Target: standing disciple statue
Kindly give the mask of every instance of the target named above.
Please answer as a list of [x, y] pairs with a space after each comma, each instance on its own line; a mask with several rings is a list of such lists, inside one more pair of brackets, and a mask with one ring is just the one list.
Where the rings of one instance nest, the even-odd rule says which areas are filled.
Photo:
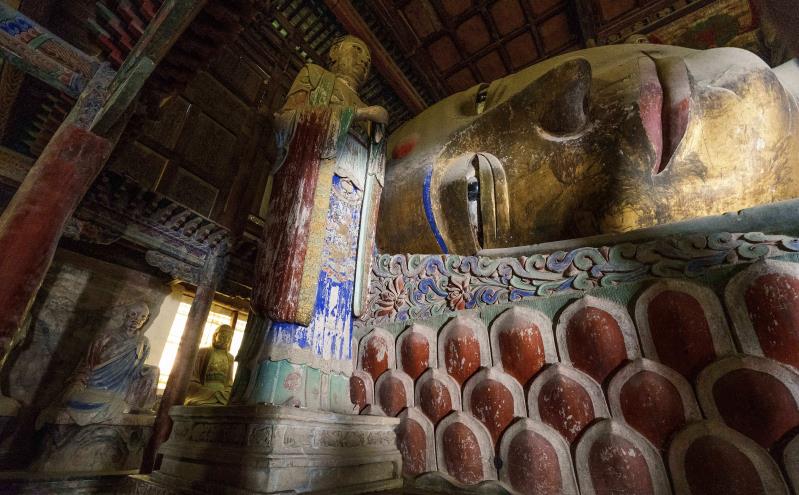
[[[126, 306], [121, 326], [101, 331], [92, 342], [85, 357], [74, 371], [60, 407], [79, 425], [95, 424], [115, 419], [123, 413], [147, 408], [141, 402], [152, 397], [151, 392], [157, 383], [158, 368], [144, 365], [150, 349], [149, 341], [144, 334], [144, 325], [150, 313], [146, 304], [140, 302]], [[39, 420], [39, 424], [48, 419], [47, 410]]]
[[300, 405], [351, 412], [347, 386], [352, 369], [352, 318], [360, 312], [373, 253], [375, 225], [384, 172], [384, 128], [389, 115], [382, 107], [364, 105], [357, 91], [366, 78], [370, 67], [370, 53], [362, 40], [346, 35], [334, 42], [329, 52], [330, 70], [310, 63], [301, 70], [290, 88], [285, 105], [276, 116], [278, 157], [272, 171], [273, 181], [269, 211], [257, 264], [253, 301], [255, 315], [246, 334], [242, 359], [234, 389], [234, 402], [263, 402]]
[[214, 333], [211, 347], [200, 349], [196, 358], [192, 376], [188, 389], [185, 405], [226, 405], [229, 400], [232, 383], [234, 356], [228, 352], [235, 332], [230, 325], [220, 325]]

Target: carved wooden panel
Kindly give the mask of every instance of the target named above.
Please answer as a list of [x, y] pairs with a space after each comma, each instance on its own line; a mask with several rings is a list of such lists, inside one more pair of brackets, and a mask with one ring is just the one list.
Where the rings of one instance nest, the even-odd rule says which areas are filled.
[[172, 175], [160, 183], [157, 191], [205, 216], [209, 216], [215, 205], [219, 190], [213, 186], [182, 167], [177, 166], [176, 169]]
[[186, 127], [178, 142], [177, 151], [190, 165], [194, 171], [210, 179], [221, 178], [230, 175], [229, 166], [235, 152], [236, 136], [229, 131], [196, 106], [192, 106], [188, 117], [192, 125]]
[[180, 96], [169, 101], [161, 110], [159, 114], [158, 119], [148, 120], [143, 124], [143, 135], [167, 149], [174, 149], [186, 123], [189, 113], [190, 104], [184, 97]]
[[164, 170], [168, 163], [168, 158], [145, 146], [138, 142], [130, 142], [124, 144], [117, 149], [111, 162], [108, 166], [109, 169], [124, 175], [128, 175], [141, 185], [149, 189], [155, 188]]
[[213, 74], [221, 80], [227, 87], [248, 104], [258, 106], [263, 98], [271, 77], [264, 69], [256, 64], [244, 54], [235, 53], [230, 49], [226, 49], [223, 54], [212, 67]]
[[199, 73], [189, 85], [184, 93], [185, 98], [201, 108], [208, 116], [234, 134], [238, 134], [245, 130], [245, 126], [248, 124], [249, 108], [247, 104], [229, 90], [215, 78], [204, 71]]

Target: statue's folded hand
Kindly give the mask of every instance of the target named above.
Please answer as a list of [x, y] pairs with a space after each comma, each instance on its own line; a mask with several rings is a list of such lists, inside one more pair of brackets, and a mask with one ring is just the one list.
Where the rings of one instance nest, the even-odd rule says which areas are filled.
[[377, 123], [383, 124], [387, 124], [389, 115], [385, 108], [376, 105], [372, 106], [364, 107], [356, 109], [355, 120], [366, 120]]

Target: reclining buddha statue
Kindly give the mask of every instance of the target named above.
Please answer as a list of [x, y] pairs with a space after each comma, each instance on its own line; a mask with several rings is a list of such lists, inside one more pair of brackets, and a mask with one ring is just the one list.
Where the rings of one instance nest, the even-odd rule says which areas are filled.
[[752, 53], [731, 47], [701, 51], [671, 46], [628, 44], [574, 51], [545, 61], [491, 83], [478, 85], [440, 101], [395, 131], [388, 142], [389, 155], [376, 242], [383, 252], [472, 254], [482, 249], [525, 245], [630, 230], [731, 211], [799, 197], [799, 109], [797, 105], [799, 74], [796, 60], [774, 70]]

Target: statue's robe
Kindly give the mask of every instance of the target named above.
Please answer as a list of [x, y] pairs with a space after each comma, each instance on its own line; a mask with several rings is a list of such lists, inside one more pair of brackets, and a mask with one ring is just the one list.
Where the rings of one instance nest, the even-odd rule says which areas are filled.
[[107, 421], [125, 412], [128, 405], [125, 399], [132, 383], [141, 376], [150, 347], [147, 338], [142, 335], [130, 337], [121, 330], [117, 329], [104, 333], [93, 341], [85, 358], [78, 367], [73, 375], [72, 386], [67, 393], [65, 403], [68, 414], [77, 424], [82, 425]]
[[[354, 91], [332, 73], [315, 65], [309, 65], [302, 69], [289, 92], [287, 102], [297, 93], [305, 93], [308, 97], [297, 107], [286, 106], [276, 117], [278, 147], [280, 155], [273, 170], [272, 197], [256, 269], [256, 281], [253, 294], [253, 308], [268, 319], [264, 353], [259, 353], [259, 359], [267, 358], [258, 371], [258, 384], [270, 381], [265, 375], [280, 377], [280, 372], [266, 371], [271, 361], [306, 365], [326, 373], [340, 373], [348, 377], [352, 370], [352, 330], [353, 306], [356, 302], [356, 278], [369, 275], [374, 242], [374, 222], [384, 169], [384, 144], [381, 138], [382, 126], [368, 125], [365, 130], [351, 125], [357, 108], [364, 106]], [[271, 402], [271, 394], [251, 400]], [[358, 279], [361, 288], [369, 286]], [[358, 293], [357, 302], [364, 296]]]
[[211, 347], [209, 348], [201, 348], [198, 353], [193, 370], [191, 379], [189, 383], [185, 405], [212, 405], [217, 404], [226, 405], [229, 400], [232, 383], [234, 359], [228, 351]]

